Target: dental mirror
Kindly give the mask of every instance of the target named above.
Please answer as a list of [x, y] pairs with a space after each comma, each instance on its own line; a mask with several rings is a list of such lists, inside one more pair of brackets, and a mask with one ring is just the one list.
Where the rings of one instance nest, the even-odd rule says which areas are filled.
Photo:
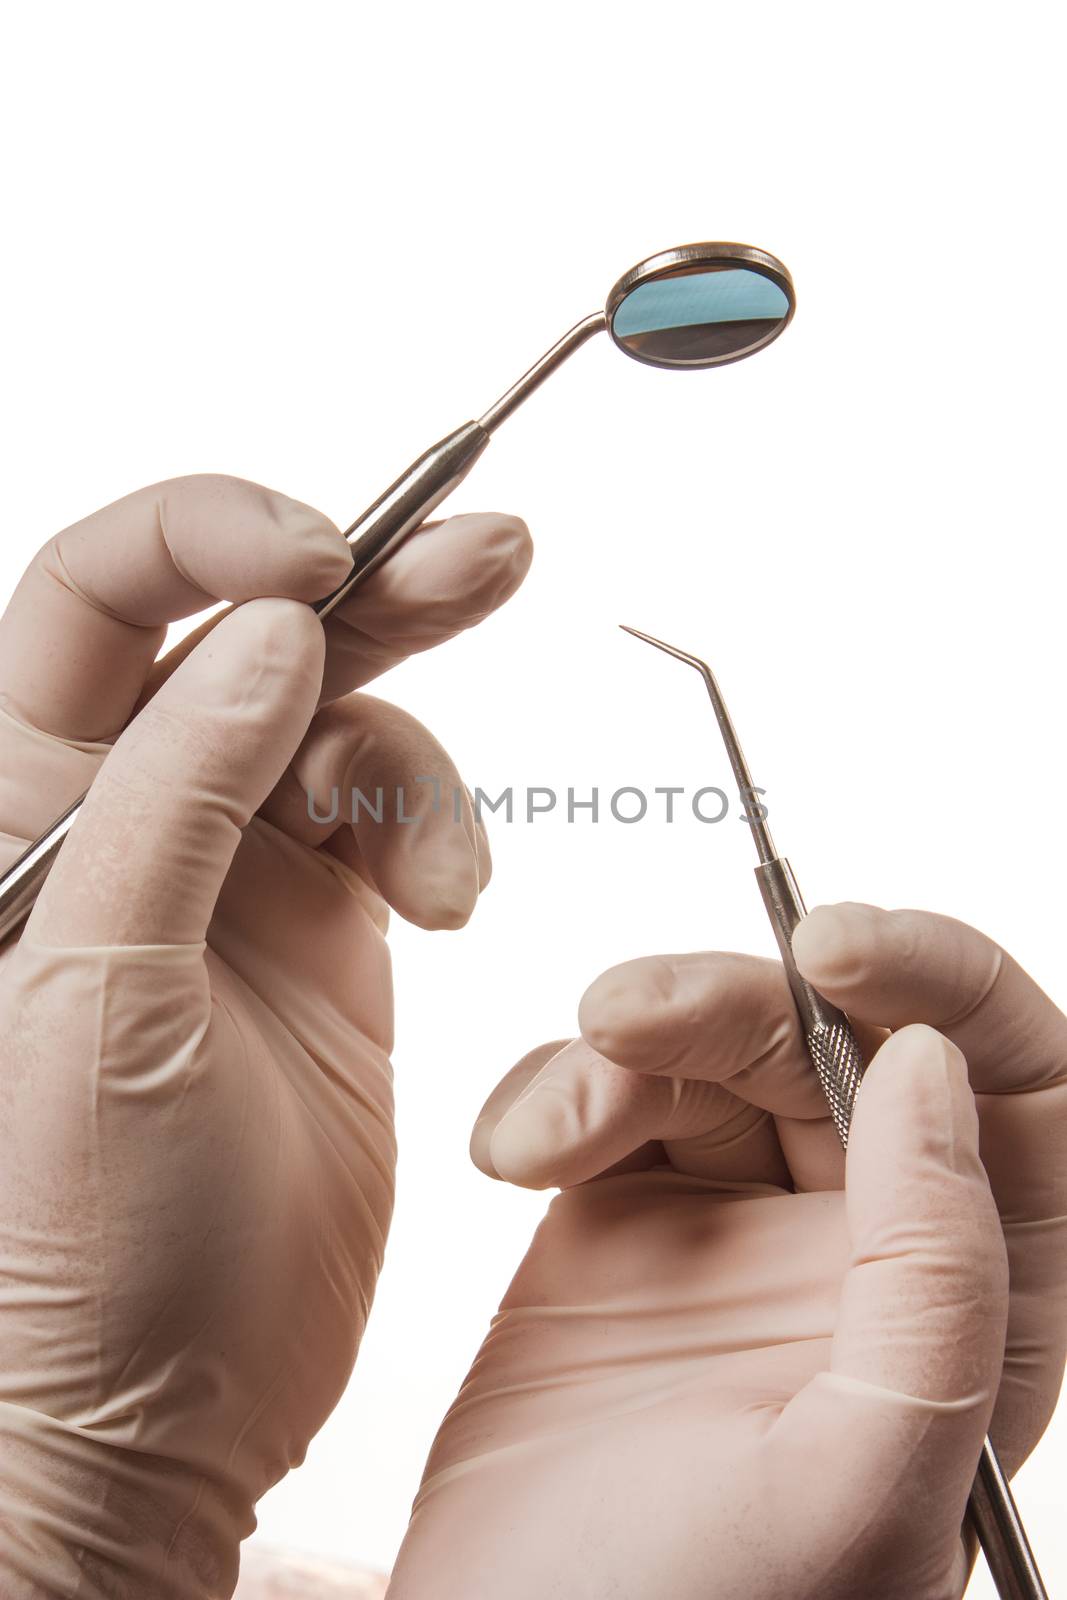
[[739, 360], [769, 345], [786, 328], [796, 308], [792, 281], [787, 268], [769, 252], [742, 244], [716, 242], [679, 246], [645, 259], [620, 278], [610, 292], [605, 309], [580, 321], [479, 420], [489, 433], [594, 333], [607, 330], [617, 347], [642, 364], [672, 369], [713, 367]]
[[[495, 429], [576, 350], [595, 334], [606, 330], [620, 350], [643, 364], [672, 369], [713, 367], [745, 358], [770, 344], [789, 324], [795, 305], [791, 276], [778, 259], [755, 247], [729, 243], [702, 243], [675, 248], [645, 259], [617, 281], [604, 309], [581, 320], [478, 420], [466, 423], [424, 453], [345, 531], [352, 553], [352, 569], [340, 587], [311, 608], [326, 618], [459, 484], [488, 444]], [[77, 800], [0, 876], [0, 939], [21, 923], [29, 911], [79, 811], [84, 796]]]
[[731, 363], [760, 350], [777, 338], [791, 319], [795, 304], [791, 279], [783, 265], [765, 252], [738, 244], [708, 244], [667, 251], [642, 263], [620, 279], [609, 295], [606, 311], [608, 330], [617, 346], [633, 358], [647, 364], [671, 368], [701, 368]]

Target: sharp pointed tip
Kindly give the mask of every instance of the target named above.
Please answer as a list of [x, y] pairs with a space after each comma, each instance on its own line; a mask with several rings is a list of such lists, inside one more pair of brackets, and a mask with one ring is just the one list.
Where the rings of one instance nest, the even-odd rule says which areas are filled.
[[676, 658], [704, 672], [708, 671], [705, 663], [698, 658], [664, 641], [625, 624], [619, 624], [621, 629], [631, 635]]
[[620, 628], [632, 636], [661, 649], [673, 651], [674, 647], [655, 637], [626, 624], [619, 624]]

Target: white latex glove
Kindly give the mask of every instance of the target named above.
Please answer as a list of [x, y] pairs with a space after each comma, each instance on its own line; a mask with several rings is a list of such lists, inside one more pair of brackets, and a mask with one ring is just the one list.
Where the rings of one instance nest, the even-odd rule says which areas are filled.
[[390, 1600], [789, 1600], [954, 1600], [964, 1589], [969, 1554], [959, 1537], [966, 1501], [986, 1428], [1013, 1473], [1042, 1432], [1060, 1389], [1067, 1315], [1067, 1020], [1014, 962], [983, 935], [949, 918], [849, 905], [817, 910], [798, 928], [793, 949], [806, 978], [863, 1024], [899, 1029], [876, 1052], [858, 1099], [846, 1165], [806, 1054], [781, 966], [741, 955], [704, 954], [636, 960], [606, 973], [582, 999], [579, 1040], [534, 1051], [497, 1088], [476, 1127], [471, 1152], [485, 1172], [531, 1187], [561, 1185], [435, 1443], [389, 1593]]
[[[392, 1027], [386, 903], [425, 928], [458, 927], [469, 915], [489, 871], [484, 841], [468, 808], [460, 826], [417, 777], [439, 775], [447, 794], [460, 780], [443, 750], [412, 717], [350, 689], [482, 619], [517, 588], [530, 558], [525, 525], [510, 517], [462, 516], [417, 534], [323, 626], [305, 603], [335, 588], [351, 565], [341, 534], [321, 513], [241, 480], [203, 476], [144, 489], [58, 535], [32, 563], [0, 624], [0, 845], [5, 864], [88, 784], [94, 785], [22, 935], [0, 959], [0, 1596], [209, 1600], [231, 1595], [256, 1500], [296, 1462], [342, 1392], [354, 1362], [381, 1263], [393, 1196]], [[197, 645], [127, 728], [170, 621], [222, 597], [244, 602]], [[419, 821], [320, 825], [310, 820], [306, 789], [323, 815], [338, 784], [344, 817], [349, 789], [402, 784]]]

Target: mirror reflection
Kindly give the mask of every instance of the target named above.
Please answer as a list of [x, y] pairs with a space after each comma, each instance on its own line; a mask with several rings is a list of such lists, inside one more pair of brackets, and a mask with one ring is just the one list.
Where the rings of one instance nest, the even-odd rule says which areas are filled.
[[721, 267], [685, 268], [636, 286], [620, 303], [612, 319], [612, 335], [628, 353], [643, 361], [666, 366], [704, 366], [737, 359], [774, 337], [789, 316], [790, 302], [784, 290], [771, 278], [751, 268], [725, 264]]

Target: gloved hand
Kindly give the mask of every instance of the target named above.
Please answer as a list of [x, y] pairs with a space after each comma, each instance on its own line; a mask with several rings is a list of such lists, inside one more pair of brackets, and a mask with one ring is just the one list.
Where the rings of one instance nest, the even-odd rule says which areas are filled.
[[[0, 842], [5, 865], [95, 777], [91, 792], [22, 934], [0, 957], [0, 1594], [7, 1600], [57, 1596], [117, 1600], [214, 1600], [231, 1594], [256, 1500], [295, 1463], [345, 1387], [369, 1310], [390, 1219], [395, 1158], [389, 1056], [392, 1028], [386, 904], [425, 928], [458, 927], [469, 915], [489, 870], [485, 843], [468, 806], [459, 825], [420, 776], [463, 788], [443, 749], [412, 717], [351, 689], [482, 619], [516, 589], [530, 560], [527, 530], [514, 518], [466, 515], [418, 533], [324, 624], [303, 603], [331, 591], [350, 568], [349, 548], [326, 517], [281, 495], [235, 479], [193, 477], [142, 490], [58, 535], [32, 563], [0, 624]], [[245, 602], [203, 638], [127, 728], [170, 620], [201, 610], [219, 597]], [[384, 786], [383, 820], [345, 824], [353, 785], [371, 799]], [[404, 812], [419, 823], [397, 823], [393, 786], [405, 786]], [[319, 824], [309, 814], [330, 815], [332, 786], [340, 787], [339, 819]]]
[[986, 1427], [1012, 1473], [1034, 1445], [1056, 1404], [1067, 1318], [1067, 1020], [1014, 962], [980, 933], [945, 917], [846, 905], [814, 911], [798, 928], [793, 949], [803, 974], [861, 1024], [898, 1030], [876, 1051], [858, 1099], [846, 1166], [803, 1045], [781, 966], [740, 955], [704, 954], [635, 960], [598, 978], [580, 1004], [580, 1039], [535, 1050], [502, 1081], [476, 1125], [471, 1153], [485, 1172], [531, 1187], [561, 1185], [436, 1441], [389, 1591], [390, 1600], [607, 1600], [950, 1600], [964, 1590], [968, 1557], [959, 1529]]

